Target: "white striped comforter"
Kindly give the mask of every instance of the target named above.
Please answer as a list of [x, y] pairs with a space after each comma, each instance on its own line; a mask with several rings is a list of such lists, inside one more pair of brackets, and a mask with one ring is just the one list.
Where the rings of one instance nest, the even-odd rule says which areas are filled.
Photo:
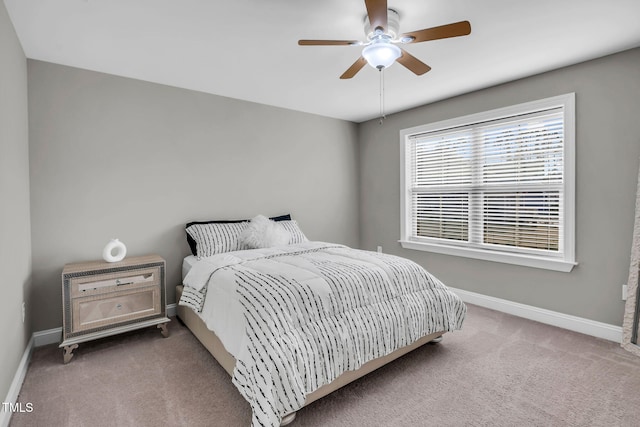
[[234, 280], [240, 303], [244, 310], [246, 336], [234, 370], [233, 382], [253, 409], [252, 426], [278, 426], [282, 416], [300, 409], [304, 404], [306, 395], [332, 381], [345, 371], [357, 369], [366, 362], [386, 355], [431, 333], [460, 329], [466, 312], [464, 303], [439, 281], [414, 262], [395, 256], [352, 249], [344, 246], [319, 242], [310, 242], [305, 244], [259, 250], [233, 252], [203, 259], [185, 279], [185, 293], [180, 302], [198, 309], [198, 295], [203, 296], [207, 287], [220, 286], [217, 279]]

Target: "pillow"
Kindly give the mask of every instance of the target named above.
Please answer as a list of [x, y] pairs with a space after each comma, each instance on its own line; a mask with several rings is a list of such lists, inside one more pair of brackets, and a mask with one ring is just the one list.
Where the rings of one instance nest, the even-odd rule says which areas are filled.
[[[189, 231], [191, 227], [195, 225], [202, 226], [206, 226], [210, 224], [236, 224], [250, 221], [246, 219], [241, 219], [239, 220], [217, 220], [193, 222], [187, 223], [185, 227], [187, 236], [187, 240], [192, 254], [201, 257], [198, 253], [197, 244], [196, 240]], [[269, 218], [275, 221], [284, 221], [291, 220], [290, 214], [286, 214]], [[207, 234], [216, 233], [216, 231], [212, 231], [206, 230], [210, 227], [197, 227], [202, 229], [196, 232], [194, 229], [194, 234]], [[203, 247], [207, 246], [206, 242], [202, 242]], [[219, 227], [213, 226], [211, 227], [215, 229]], [[202, 252], [211, 252], [206, 250]], [[204, 256], [210, 256], [208, 255], [201, 255]]]
[[299, 227], [297, 222], [294, 220], [284, 220], [279, 223], [283, 228], [289, 232], [290, 236], [289, 244], [293, 244], [307, 242], [308, 240], [304, 234]]
[[242, 232], [247, 226], [248, 222], [235, 222], [231, 223], [223, 223], [193, 224], [187, 228], [187, 235], [191, 237], [195, 243], [196, 249], [195, 254], [199, 258], [211, 256], [220, 253], [234, 251], [242, 249], [239, 237]]
[[262, 215], [258, 215], [250, 221], [240, 235], [240, 241], [242, 245], [250, 249], [266, 248], [276, 246], [280, 246], [289, 244], [290, 234], [283, 226], [273, 221]]

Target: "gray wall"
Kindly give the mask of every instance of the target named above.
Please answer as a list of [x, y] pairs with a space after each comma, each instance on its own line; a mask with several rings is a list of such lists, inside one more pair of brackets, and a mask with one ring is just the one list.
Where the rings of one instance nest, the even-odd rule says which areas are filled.
[[[368, 250], [382, 244], [385, 251], [413, 259], [431, 271], [449, 286], [615, 325], [621, 325], [624, 306], [621, 296], [621, 286], [627, 279], [629, 265], [640, 142], [640, 48], [628, 51], [428, 105], [388, 117], [383, 126], [372, 120], [360, 126], [361, 214], [361, 247]], [[400, 208], [399, 131], [405, 128], [557, 95], [570, 92], [576, 92], [576, 168], [576, 254], [579, 265], [569, 274], [404, 249], [396, 242], [400, 237]]]
[[175, 285], [181, 282], [181, 262], [188, 251], [183, 224], [192, 220], [252, 217], [257, 214], [274, 215], [290, 212], [310, 239], [340, 242], [354, 246], [358, 244], [358, 216], [357, 125], [348, 122], [37, 61], [28, 60], [31, 186], [34, 310], [38, 313], [34, 321], [35, 331], [61, 326], [61, 273], [64, 263], [100, 259], [103, 247], [112, 238], [120, 238], [127, 246], [129, 256], [157, 253], [166, 258], [168, 302], [175, 303]]
[[27, 93], [27, 61], [6, 10], [4, 2], [0, 2], [0, 270], [2, 274], [0, 282], [0, 324], [2, 328], [0, 352], [0, 397], [4, 401], [30, 336], [29, 322], [22, 323], [22, 301], [29, 301], [31, 277], [31, 254], [29, 188]]

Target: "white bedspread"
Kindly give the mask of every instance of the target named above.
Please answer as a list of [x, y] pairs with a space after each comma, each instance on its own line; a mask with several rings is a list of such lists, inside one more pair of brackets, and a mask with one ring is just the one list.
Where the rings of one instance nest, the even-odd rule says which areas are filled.
[[345, 371], [357, 369], [367, 361], [384, 356], [433, 332], [455, 330], [461, 327], [467, 309], [460, 299], [421, 267], [411, 261], [395, 256], [351, 249], [344, 246], [319, 242], [308, 242], [284, 247], [234, 252], [202, 259], [191, 268], [184, 281], [186, 293], [181, 300], [200, 293], [205, 296], [200, 315], [237, 360], [232, 380], [253, 409], [252, 425], [278, 426], [282, 416], [302, 408], [307, 394], [332, 381]]

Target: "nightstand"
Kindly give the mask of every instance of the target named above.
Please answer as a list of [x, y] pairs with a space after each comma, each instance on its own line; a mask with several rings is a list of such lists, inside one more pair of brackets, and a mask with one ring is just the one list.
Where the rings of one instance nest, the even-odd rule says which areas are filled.
[[64, 363], [68, 363], [73, 356], [73, 352], [80, 343], [146, 327], [157, 325], [164, 337], [168, 336], [167, 324], [170, 320], [166, 315], [165, 264], [165, 260], [157, 255], [133, 257], [118, 262], [110, 263], [99, 261], [69, 264], [65, 265], [62, 274], [63, 325], [63, 341], [59, 346], [64, 349]]

